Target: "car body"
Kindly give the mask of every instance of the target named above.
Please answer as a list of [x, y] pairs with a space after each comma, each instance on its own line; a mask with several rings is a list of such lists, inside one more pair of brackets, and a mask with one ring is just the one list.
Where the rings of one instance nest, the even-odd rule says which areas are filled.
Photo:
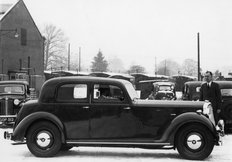
[[154, 87], [154, 91], [155, 91], [154, 95], [154, 99], [157, 100], [175, 100], [176, 98], [175, 83], [171, 82], [157, 82], [153, 83]]
[[118, 79], [95, 77], [61, 77], [48, 80], [44, 83], [38, 100], [29, 101], [25, 103], [18, 114], [12, 133], [6, 131], [3, 138], [21, 142], [25, 140], [29, 149], [35, 156], [42, 157], [54, 156], [59, 150], [67, 150], [75, 146], [137, 147], [153, 149], [176, 148], [182, 157], [189, 159], [204, 159], [209, 156], [214, 146], [220, 139], [214, 123], [211, 104], [203, 102], [182, 101], [142, 100], [137, 98], [137, 94], [133, 86], [129, 81]]
[[[228, 132], [232, 130], [232, 81], [213, 81], [219, 84], [219, 86], [221, 93], [222, 97], [221, 112], [221, 118], [224, 120], [225, 124], [225, 131]], [[200, 89], [203, 82], [201, 81], [189, 81], [191, 82], [186, 82], [183, 89], [183, 97], [182, 95], [183, 100], [199, 100], [200, 96]]]
[[200, 99], [200, 89], [203, 82], [201, 81], [187, 81], [189, 82], [185, 82], [185, 83], [182, 90], [182, 98], [183, 100], [187, 100], [196, 101]]
[[10, 80], [12, 81], [0, 81], [0, 125], [3, 126], [10, 126], [13, 124], [17, 114], [21, 106], [21, 103], [25, 102], [29, 97], [29, 86], [28, 82], [24, 81], [19, 81], [13, 80], [15, 81]]
[[151, 92], [148, 98], [150, 100], [175, 100], [176, 98], [175, 83], [167, 81], [157, 81], [152, 84], [153, 87], [151, 88]]

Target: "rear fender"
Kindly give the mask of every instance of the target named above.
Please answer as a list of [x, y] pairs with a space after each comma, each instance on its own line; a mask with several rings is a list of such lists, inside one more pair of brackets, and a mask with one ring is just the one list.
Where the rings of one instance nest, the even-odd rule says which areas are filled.
[[60, 131], [61, 132], [62, 142], [66, 141], [65, 140], [64, 133], [64, 127], [62, 123], [59, 119], [59, 118], [54, 115], [50, 113], [44, 112], [35, 112], [25, 117], [15, 128], [13, 132], [12, 140], [17, 141], [23, 141], [25, 136], [28, 129], [34, 122], [44, 120], [49, 121], [56, 125]]
[[171, 123], [164, 133], [164, 134], [161, 139], [161, 141], [169, 142], [172, 144], [174, 144], [174, 141], [175, 135], [182, 126], [194, 123], [198, 123], [203, 125], [210, 130], [214, 137], [217, 138], [217, 135], [216, 130], [212, 122], [205, 116], [201, 114], [193, 112], [186, 112], [188, 113], [184, 113], [176, 117]]

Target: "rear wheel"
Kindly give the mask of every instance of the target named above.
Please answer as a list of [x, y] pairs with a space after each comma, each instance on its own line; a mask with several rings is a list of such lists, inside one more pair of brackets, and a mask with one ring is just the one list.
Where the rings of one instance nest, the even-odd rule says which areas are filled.
[[49, 122], [38, 122], [30, 127], [26, 136], [26, 140], [27, 146], [31, 153], [39, 157], [50, 157], [55, 155], [60, 150], [61, 146], [61, 136], [60, 132], [57, 127], [53, 124]]
[[179, 131], [176, 137], [176, 146], [179, 153], [182, 157], [187, 159], [194, 160], [202, 160], [208, 157], [212, 151], [214, 146], [214, 139], [212, 133], [205, 127], [201, 125], [197, 124], [193, 124], [185, 127]]

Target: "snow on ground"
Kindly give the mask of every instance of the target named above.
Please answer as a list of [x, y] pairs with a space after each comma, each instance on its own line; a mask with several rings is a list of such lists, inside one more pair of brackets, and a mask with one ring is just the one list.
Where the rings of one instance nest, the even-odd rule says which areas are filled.
[[[105, 148], [97, 147], [79, 147], [73, 148], [67, 152], [61, 152], [54, 157], [50, 158], [39, 158], [35, 157], [30, 153], [25, 144], [21, 145], [12, 145], [12, 141], [5, 140], [3, 137], [3, 132], [7, 129], [0, 129], [0, 156], [1, 161], [4, 160], [4, 162], [15, 162], [13, 161], [22, 162], [41, 162], [43, 159], [47, 162], [90, 162], [117, 162], [115, 161], [136, 162], [166, 162], [170, 161], [175, 162], [191, 161], [187, 160], [181, 158], [176, 150], [152, 150], [136, 148], [111, 148], [113, 147], [108, 148], [104, 147]], [[232, 148], [231, 150], [232, 142], [232, 134], [230, 135], [226, 135], [223, 140], [224, 141], [223, 146], [215, 146], [212, 154], [204, 161], [217, 162], [232, 162]]]

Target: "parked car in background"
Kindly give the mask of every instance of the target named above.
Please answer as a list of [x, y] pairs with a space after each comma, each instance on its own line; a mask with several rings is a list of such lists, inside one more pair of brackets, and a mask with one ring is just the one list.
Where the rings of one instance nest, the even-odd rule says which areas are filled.
[[24, 81], [0, 81], [0, 126], [9, 126], [13, 124], [15, 120], [16, 116], [18, 112], [21, 107], [21, 103], [22, 103], [29, 99], [30, 94], [29, 93], [29, 86], [28, 82]]
[[39, 157], [48, 157], [53, 156], [61, 150], [68, 150], [75, 146], [129, 147], [136, 147], [154, 149], [177, 149], [181, 156], [187, 159], [201, 160], [209, 156], [213, 149], [215, 144], [218, 144], [220, 137], [218, 133], [221, 130], [216, 130], [211, 104], [204, 102], [181, 101], [143, 100], [139, 99], [133, 86], [129, 81], [118, 79], [95, 77], [61, 77], [48, 80], [44, 83], [38, 100], [33, 100], [26, 102], [20, 110], [14, 125], [13, 132], [4, 132], [4, 138], [19, 142], [26, 140], [27, 145], [32, 154]]
[[[220, 87], [222, 98], [221, 113], [220, 117], [224, 120], [225, 124], [225, 131], [227, 132], [231, 132], [232, 130], [232, 81], [214, 81], [219, 84], [219, 89]], [[191, 82], [187, 82], [184, 84], [183, 93], [183, 97], [182, 95], [183, 100], [199, 100], [200, 96], [200, 92], [201, 84], [204, 82], [200, 81], [189, 81]]]
[[200, 89], [203, 82], [201, 81], [188, 81], [190, 82], [185, 82], [185, 83], [182, 90], [182, 98], [183, 100], [187, 100], [196, 101], [200, 99]]
[[155, 93], [153, 93], [155, 101], [156, 100], [175, 100], [176, 98], [176, 96], [175, 83], [171, 82], [155, 82], [154, 84], [153, 82], [154, 90]]
[[175, 83], [167, 81], [157, 81], [152, 84], [152, 88], [150, 89], [152, 89], [150, 95], [148, 97], [149, 100], [175, 100], [176, 98]]

